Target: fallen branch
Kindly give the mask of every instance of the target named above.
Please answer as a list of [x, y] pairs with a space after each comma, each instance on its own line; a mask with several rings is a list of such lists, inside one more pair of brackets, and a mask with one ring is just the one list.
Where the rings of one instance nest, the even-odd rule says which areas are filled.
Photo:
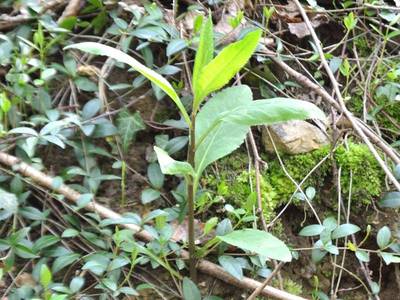
[[[81, 194], [64, 184], [55, 189], [53, 187], [53, 178], [23, 162], [17, 158], [4, 152], [0, 151], [0, 163], [5, 165], [17, 172], [32, 179], [36, 183], [48, 189], [53, 190], [57, 193], [63, 195], [64, 197], [72, 202], [76, 203], [81, 196]], [[198, 261], [197, 268], [200, 271], [214, 277], [227, 283], [244, 289], [253, 290], [259, 289], [262, 284], [259, 282], [250, 278], [245, 277], [241, 280], [237, 279], [228, 273], [221, 267], [209, 261], [203, 259]], [[306, 300], [305, 298], [294, 295], [267, 285], [261, 291], [259, 295], [273, 297], [277, 299], [288, 300]], [[85, 208], [89, 210], [98, 213], [102, 218], [118, 219], [122, 217], [121, 215], [110, 209], [94, 202], [90, 202]], [[149, 242], [154, 239], [152, 235], [138, 226], [133, 224], [122, 224], [121, 226], [126, 228], [132, 230], [136, 237], [144, 241]], [[188, 260], [190, 254], [185, 250], [181, 250], [180, 253], [181, 258]]]

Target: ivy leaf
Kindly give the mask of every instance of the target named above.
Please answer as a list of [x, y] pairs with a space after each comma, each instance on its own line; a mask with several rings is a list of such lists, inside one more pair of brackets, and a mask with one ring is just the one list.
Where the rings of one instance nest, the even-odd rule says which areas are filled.
[[141, 130], [145, 129], [145, 125], [139, 113], [135, 112], [134, 114], [130, 114], [127, 110], [123, 110], [125, 111], [120, 112], [118, 116], [117, 123], [118, 131], [121, 137], [122, 141], [122, 148], [125, 153], [127, 153], [129, 148], [134, 139], [137, 132]]
[[220, 240], [229, 244], [237, 247], [243, 250], [252, 252], [268, 258], [288, 262], [292, 260], [292, 256], [290, 251], [288, 247], [280, 240], [269, 233], [264, 231], [253, 229], [244, 229], [240, 230], [234, 231], [223, 236], [217, 236]]

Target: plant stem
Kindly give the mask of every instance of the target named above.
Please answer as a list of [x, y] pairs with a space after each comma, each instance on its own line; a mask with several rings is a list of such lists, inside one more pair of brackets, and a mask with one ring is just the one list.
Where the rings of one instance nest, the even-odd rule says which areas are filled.
[[[193, 177], [189, 179], [188, 186], [188, 237], [189, 259], [189, 265], [190, 277], [193, 282], [197, 281], [196, 259], [195, 256], [195, 241], [194, 218], [194, 211], [195, 189], [195, 185], [194, 180], [197, 180]], [[195, 142], [195, 112], [192, 112], [191, 118], [191, 122], [190, 135], [190, 140], [188, 152], [188, 162], [195, 170], [195, 151], [196, 147]]]

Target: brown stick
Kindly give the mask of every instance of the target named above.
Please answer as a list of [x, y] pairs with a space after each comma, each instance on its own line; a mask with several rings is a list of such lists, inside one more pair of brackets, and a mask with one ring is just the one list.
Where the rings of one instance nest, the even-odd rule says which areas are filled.
[[[80, 193], [63, 184], [55, 190], [52, 186], [53, 178], [23, 162], [22, 162], [17, 158], [4, 152], [0, 151], [0, 163], [3, 164], [25, 176], [30, 178], [38, 184], [46, 188], [53, 190], [72, 202], [76, 203], [81, 195]], [[219, 279], [229, 284], [245, 289], [255, 290], [260, 287], [261, 283], [255, 280], [245, 277], [241, 280], [239, 280], [229, 274], [221, 267], [209, 261], [203, 259], [198, 262], [197, 267], [198, 270], [204, 273]], [[306, 300], [306, 299], [269, 286], [265, 286], [260, 295], [273, 297], [277, 299], [288, 300]], [[104, 218], [118, 219], [122, 217], [121, 215], [102, 205], [92, 202], [90, 202], [85, 208], [89, 210], [97, 213]], [[136, 237], [148, 242], [154, 239], [152, 235], [138, 226], [133, 224], [123, 224], [122, 226], [133, 231]], [[181, 257], [186, 260], [189, 258], [189, 253], [185, 250], [181, 250], [180, 253]]]
[[284, 262], [280, 262], [275, 268], [274, 270], [259, 287], [246, 299], [249, 300], [254, 300], [260, 294], [264, 287], [268, 285], [275, 275], [277, 274], [284, 264]]

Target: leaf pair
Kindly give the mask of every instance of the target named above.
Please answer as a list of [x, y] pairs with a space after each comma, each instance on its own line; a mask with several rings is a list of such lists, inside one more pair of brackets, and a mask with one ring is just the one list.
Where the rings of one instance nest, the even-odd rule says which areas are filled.
[[199, 45], [195, 59], [193, 75], [193, 92], [194, 96], [193, 109], [194, 113], [199, 109], [201, 102], [211, 93], [220, 89], [229, 82], [238, 71], [240, 71], [250, 58], [257, 46], [262, 33], [262, 30], [256, 30], [249, 33], [241, 40], [231, 44], [226, 47], [213, 59], [214, 47], [213, 26], [212, 21], [210, 16], [203, 25], [200, 37]]

